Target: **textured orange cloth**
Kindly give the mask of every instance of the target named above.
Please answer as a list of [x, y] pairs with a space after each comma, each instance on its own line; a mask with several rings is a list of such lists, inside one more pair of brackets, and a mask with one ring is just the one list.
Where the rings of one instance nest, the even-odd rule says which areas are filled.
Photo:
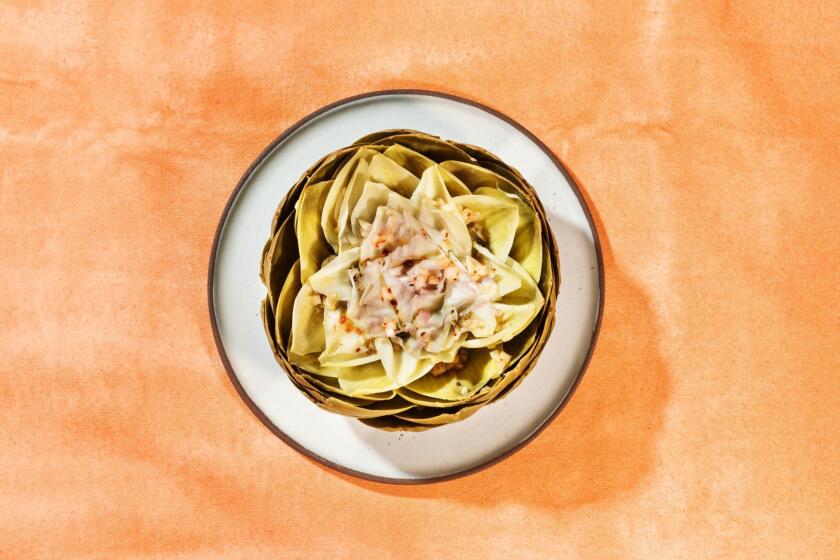
[[[840, 13], [833, 2], [653, 2], [641, 3], [439, 3], [309, 6], [308, 2], [231, 7], [175, 2], [93, 4], [4, 2], [0, 10], [0, 311], [0, 558], [756, 558], [840, 558], [840, 329], [838, 323], [840, 180]], [[228, 195], [244, 169], [280, 131], [318, 106], [358, 92], [397, 87], [431, 88], [475, 99], [512, 116], [543, 139], [577, 176], [596, 215], [605, 250], [607, 298], [602, 334], [591, 365], [570, 405], [539, 438], [511, 458], [475, 476], [426, 487], [391, 487], [340, 476], [300, 456], [263, 427], [234, 391], [216, 354], [206, 304], [206, 268], [214, 229]]]

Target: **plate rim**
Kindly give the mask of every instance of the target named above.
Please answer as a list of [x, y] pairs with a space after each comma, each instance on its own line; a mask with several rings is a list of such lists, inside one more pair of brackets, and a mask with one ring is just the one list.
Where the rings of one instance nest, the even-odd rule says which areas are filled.
[[[226, 201], [216, 228], [210, 253], [207, 283], [207, 292], [210, 321], [216, 348], [228, 377], [241, 399], [266, 428], [286, 444], [306, 458], [344, 475], [379, 483], [397, 485], [415, 485], [439, 483], [465, 477], [487, 469], [508, 458], [531, 442], [549, 426], [562, 411], [571, 399], [589, 366], [599, 337], [605, 305], [605, 275], [603, 254], [598, 231], [590, 209], [579, 186], [564, 164], [545, 143], [523, 125], [507, 115], [480, 102], [453, 94], [427, 89], [400, 88], [369, 91], [336, 100], [323, 106], [301, 118], [283, 131], [268, 144], [247, 168]], [[403, 478], [379, 476], [352, 469], [320, 456], [296, 441], [276, 426], [254, 402], [243, 388], [229, 360], [222, 341], [216, 316], [214, 297], [214, 282], [217, 252], [222, 233], [232, 207], [240, 192], [256, 170], [278, 145], [298, 130], [321, 115], [339, 107], [370, 98], [403, 95], [415, 95], [440, 98], [465, 104], [482, 110], [504, 121], [521, 132], [542, 150], [563, 175], [577, 198], [592, 232], [598, 269], [599, 295], [596, 318], [588, 350], [566, 394], [552, 411], [533, 432], [510, 448], [476, 465], [443, 475], [424, 478]]]

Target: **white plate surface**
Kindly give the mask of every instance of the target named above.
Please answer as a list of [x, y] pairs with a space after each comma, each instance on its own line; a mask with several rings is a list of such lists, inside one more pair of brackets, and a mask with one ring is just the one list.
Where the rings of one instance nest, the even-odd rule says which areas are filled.
[[[586, 364], [600, 312], [599, 257], [594, 234], [586, 213], [571, 184], [549, 155], [521, 129], [485, 109], [457, 99], [417, 93], [385, 93], [345, 102], [313, 117], [280, 141], [242, 185], [221, 225], [211, 270], [211, 312], [215, 314], [219, 350], [229, 363], [229, 371], [264, 418], [303, 451], [330, 465], [351, 471], [356, 475], [398, 482], [421, 482], [469, 472], [506, 454], [537, 432], [561, 406]], [[486, 407], [464, 421], [417, 433], [382, 432], [349, 418], [322, 411], [300, 394], [274, 359], [264, 333], [258, 309], [266, 291], [259, 278], [261, 254], [276, 207], [290, 187], [309, 166], [325, 154], [349, 144], [368, 133], [389, 128], [414, 129], [488, 149], [521, 172], [538, 193], [548, 213], [559, 248], [561, 278], [556, 325], [534, 371], [507, 397]]]

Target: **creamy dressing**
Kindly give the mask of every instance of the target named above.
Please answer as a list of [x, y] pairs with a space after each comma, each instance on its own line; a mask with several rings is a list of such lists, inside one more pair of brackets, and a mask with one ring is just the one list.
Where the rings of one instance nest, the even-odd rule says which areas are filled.
[[438, 208], [430, 205], [417, 213], [426, 211], [430, 217], [421, 221], [404, 209], [379, 206], [372, 224], [360, 223], [359, 231], [363, 235], [357, 268], [350, 268], [349, 273], [352, 290], [343, 324], [351, 324], [349, 331], [365, 339], [357, 348], [359, 353], [371, 350], [373, 339], [387, 337], [413, 355], [438, 354], [452, 350], [471, 332], [474, 336], [486, 336], [494, 331], [496, 326], [496, 313], [492, 303], [497, 293], [497, 285], [489, 268], [457, 247], [445, 219], [435, 219]]

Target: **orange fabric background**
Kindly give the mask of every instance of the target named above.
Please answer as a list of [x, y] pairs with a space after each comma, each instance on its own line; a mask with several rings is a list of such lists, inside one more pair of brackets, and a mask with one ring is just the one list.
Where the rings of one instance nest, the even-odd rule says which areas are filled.
[[[114, 3], [110, 5], [4, 2], [0, 12], [0, 230], [0, 365], [0, 557], [5, 558], [657, 558], [840, 558], [840, 414], [838, 291], [840, 13], [833, 2], [653, 2], [617, 4], [422, 3], [390, 7], [353, 4], [312, 9], [305, 2], [237, 8], [193, 3]], [[537, 134], [568, 164], [592, 203], [605, 247], [607, 297], [602, 335], [591, 366], [571, 404], [541, 436], [517, 455], [476, 476], [427, 487], [390, 487], [339, 476], [298, 455], [262, 426], [236, 394], [216, 355], [206, 305], [206, 267], [214, 229], [225, 201], [243, 170], [282, 129], [321, 105], [359, 92], [394, 87], [432, 88], [472, 98], [507, 113]]]

